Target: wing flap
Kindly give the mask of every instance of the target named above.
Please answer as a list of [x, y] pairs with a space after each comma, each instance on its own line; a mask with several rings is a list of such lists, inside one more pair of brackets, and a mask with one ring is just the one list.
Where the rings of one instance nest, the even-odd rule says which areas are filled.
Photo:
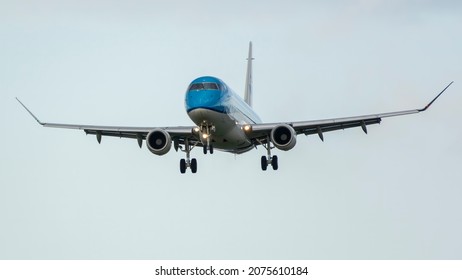
[[322, 125], [309, 127], [302, 130], [297, 130], [301, 133], [306, 134], [304, 135], [316, 134], [338, 130], [342, 129], [342, 130], [355, 127], [362, 127], [373, 124], [378, 124], [381, 122], [381, 118], [376, 118], [374, 119], [361, 120], [357, 121], [345, 122], [335, 123], [327, 125]]

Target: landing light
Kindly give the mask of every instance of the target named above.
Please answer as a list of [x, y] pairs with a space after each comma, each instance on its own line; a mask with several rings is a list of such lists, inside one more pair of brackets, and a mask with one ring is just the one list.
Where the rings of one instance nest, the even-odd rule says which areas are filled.
[[250, 132], [252, 129], [251, 125], [245, 125], [244, 124], [243, 129], [245, 132]]
[[204, 133], [203, 135], [202, 133], [203, 138], [206, 139], [210, 136], [209, 135]]

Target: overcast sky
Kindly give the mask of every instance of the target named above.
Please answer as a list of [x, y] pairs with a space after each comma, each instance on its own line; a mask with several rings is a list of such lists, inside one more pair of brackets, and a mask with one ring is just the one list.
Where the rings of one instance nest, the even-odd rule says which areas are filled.
[[[50, 1], [0, 0], [0, 120], [2, 128], [0, 145], [0, 259], [462, 259], [462, 144], [462, 90], [462, 6], [460, 1]], [[237, 92], [243, 93], [248, 41], [254, 43], [254, 108], [265, 122], [322, 119], [421, 108], [454, 79], [454, 84], [426, 113], [386, 119], [381, 124], [368, 127], [368, 136], [360, 128], [324, 134], [325, 142], [321, 142], [317, 135], [298, 137], [297, 146], [289, 152], [273, 150], [279, 157], [280, 171], [260, 171], [260, 156], [266, 154], [263, 148], [238, 156], [220, 153], [204, 156], [199, 148], [191, 156], [198, 158], [198, 173], [180, 175], [179, 160], [185, 156], [173, 150], [165, 156], [157, 157], [131, 139], [103, 138], [100, 146], [94, 137], [79, 131], [42, 128], [14, 100], [17, 95], [42, 121], [104, 125], [153, 126], [193, 125], [184, 110], [184, 93], [189, 83], [200, 75], [218, 76]]]

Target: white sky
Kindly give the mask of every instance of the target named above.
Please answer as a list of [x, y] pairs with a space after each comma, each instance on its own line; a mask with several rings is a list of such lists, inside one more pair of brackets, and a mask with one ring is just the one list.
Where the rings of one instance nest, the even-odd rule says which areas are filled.
[[[460, 86], [462, 82], [462, 6], [460, 1], [217, 1], [25, 1], [0, 1], [0, 120], [3, 130], [0, 145], [0, 259], [455, 259], [462, 259], [462, 203], [462, 139]], [[104, 138], [100, 146], [95, 138], [78, 131], [41, 128], [13, 99], [17, 95], [42, 121], [107, 125], [159, 126], [192, 124], [184, 111], [184, 91], [191, 80], [202, 75], [213, 75], [222, 79], [237, 92], [243, 92], [248, 43], [254, 42], [254, 107], [264, 121], [296, 121], [377, 113], [422, 107], [453, 79], [454, 84], [426, 113], [383, 120], [381, 125], [370, 126], [368, 136], [358, 129], [326, 133], [324, 144], [315, 136], [299, 136], [297, 146], [289, 152], [275, 151], [280, 159], [280, 171], [261, 172], [259, 163], [263, 148], [238, 156], [220, 153], [204, 156], [201, 150], [192, 151], [199, 163], [198, 174], [179, 175], [178, 161], [185, 155], [172, 151], [164, 157], [154, 156], [144, 147], [140, 151], [135, 140]]]

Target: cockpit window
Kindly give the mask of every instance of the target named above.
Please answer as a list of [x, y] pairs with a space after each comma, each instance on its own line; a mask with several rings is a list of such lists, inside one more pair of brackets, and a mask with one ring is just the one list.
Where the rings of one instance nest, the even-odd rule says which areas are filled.
[[218, 87], [216, 83], [203, 83], [204, 87], [204, 89], [209, 90], [218, 90]]
[[202, 83], [194, 83], [196, 84], [192, 84], [189, 89], [190, 91], [193, 90], [200, 90], [204, 89], [204, 87]]
[[195, 83], [190, 86], [189, 91], [194, 90], [218, 90], [219, 88], [217, 84], [216, 83], [206, 82], [204, 83]]

